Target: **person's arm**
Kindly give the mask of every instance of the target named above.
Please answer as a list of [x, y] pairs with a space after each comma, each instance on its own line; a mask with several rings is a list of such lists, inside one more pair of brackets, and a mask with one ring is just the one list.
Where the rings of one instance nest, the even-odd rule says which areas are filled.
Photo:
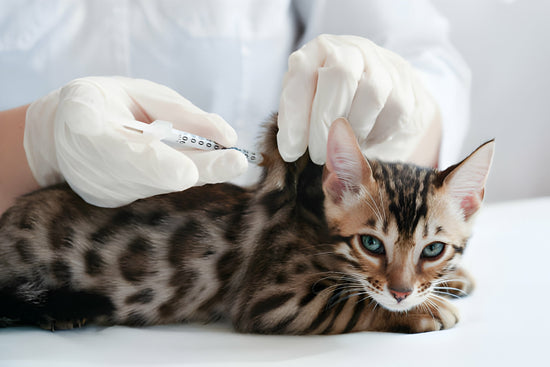
[[170, 88], [147, 80], [118, 77], [87, 77], [74, 80], [25, 107], [2, 112], [0, 119], [0, 210], [4, 211], [16, 197], [39, 187], [45, 187], [65, 181], [84, 200], [90, 204], [103, 207], [118, 207], [142, 198], [175, 191], [181, 191], [193, 186], [228, 181], [243, 173], [247, 167], [246, 156], [233, 149], [217, 150], [209, 152], [181, 150], [174, 149], [160, 141], [166, 132], [160, 125], [150, 135], [122, 128], [124, 124], [138, 121], [147, 122], [158, 120], [169, 121], [175, 128], [206, 137], [226, 146], [234, 146], [238, 136], [231, 126], [218, 115], [203, 111]]
[[25, 118], [28, 105], [4, 111], [0, 111], [0, 209], [0, 215], [14, 203], [15, 199], [19, 196], [39, 188], [28, 165], [23, 143], [25, 123]]

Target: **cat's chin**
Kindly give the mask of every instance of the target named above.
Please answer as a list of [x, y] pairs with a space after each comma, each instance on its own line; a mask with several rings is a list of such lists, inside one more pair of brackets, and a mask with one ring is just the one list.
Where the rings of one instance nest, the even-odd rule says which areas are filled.
[[407, 304], [397, 304], [389, 305], [381, 303], [379, 303], [379, 305], [388, 310], [392, 312], [406, 312], [412, 309], [415, 305]]
[[390, 301], [383, 299], [375, 299], [378, 297], [373, 297], [376, 302], [381, 306], [386, 309], [392, 312], [407, 312], [419, 304], [417, 303], [409, 300], [405, 300], [402, 302], [397, 303], [397, 302], [392, 299]]

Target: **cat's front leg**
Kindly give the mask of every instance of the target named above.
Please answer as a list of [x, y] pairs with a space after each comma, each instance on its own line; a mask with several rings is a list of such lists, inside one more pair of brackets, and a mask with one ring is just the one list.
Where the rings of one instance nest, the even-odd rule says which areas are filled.
[[448, 301], [441, 298], [432, 299], [406, 312], [394, 312], [379, 308], [377, 314], [371, 318], [371, 324], [368, 330], [390, 332], [417, 333], [435, 331], [451, 328], [459, 321], [459, 316], [457, 308]]
[[108, 295], [93, 291], [75, 290], [68, 287], [49, 289], [40, 289], [39, 284], [29, 283], [22, 283], [15, 287], [8, 287], [0, 289], [0, 319], [9, 321], [8, 325], [35, 325], [50, 331], [70, 329], [81, 327], [89, 321], [109, 324], [115, 314], [116, 308]]

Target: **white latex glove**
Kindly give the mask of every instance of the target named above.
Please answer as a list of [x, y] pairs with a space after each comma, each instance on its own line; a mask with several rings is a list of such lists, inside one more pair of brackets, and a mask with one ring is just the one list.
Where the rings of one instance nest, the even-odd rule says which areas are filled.
[[279, 132], [277, 136], [279, 150], [284, 160], [293, 161], [303, 155], [308, 147], [311, 160], [318, 164], [325, 164], [328, 131], [331, 123], [341, 116], [347, 118], [356, 134], [362, 150], [367, 156], [387, 160], [406, 160], [412, 153], [426, 129], [437, 116], [437, 105], [422, 85], [411, 65], [398, 55], [364, 38], [353, 36], [320, 35], [289, 56], [289, 68], [284, 78], [278, 117]]
[[183, 190], [198, 184], [227, 181], [243, 173], [247, 167], [247, 161], [243, 154], [231, 149], [208, 152], [181, 152], [169, 147], [154, 137], [137, 134], [122, 127], [123, 121], [136, 121], [151, 122], [158, 119], [170, 121], [176, 129], [187, 131], [213, 140], [225, 146], [235, 146], [237, 134], [220, 116], [202, 111], [170, 88], [146, 80], [118, 77], [90, 77], [75, 80], [31, 104], [27, 110], [24, 145], [29, 165], [38, 183], [43, 186], [65, 181], [86, 201], [97, 206], [110, 207], [121, 206], [137, 199], [164, 193]]

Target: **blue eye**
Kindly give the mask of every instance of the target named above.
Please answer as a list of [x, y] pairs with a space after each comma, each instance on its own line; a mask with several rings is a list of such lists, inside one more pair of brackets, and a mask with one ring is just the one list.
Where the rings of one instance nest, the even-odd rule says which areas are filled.
[[443, 251], [445, 247], [445, 244], [440, 242], [433, 242], [425, 247], [422, 252], [422, 257], [425, 258], [432, 259], [438, 257]]
[[370, 252], [378, 255], [385, 254], [385, 249], [383, 243], [377, 238], [373, 236], [369, 235], [361, 235], [361, 240], [364, 247]]

